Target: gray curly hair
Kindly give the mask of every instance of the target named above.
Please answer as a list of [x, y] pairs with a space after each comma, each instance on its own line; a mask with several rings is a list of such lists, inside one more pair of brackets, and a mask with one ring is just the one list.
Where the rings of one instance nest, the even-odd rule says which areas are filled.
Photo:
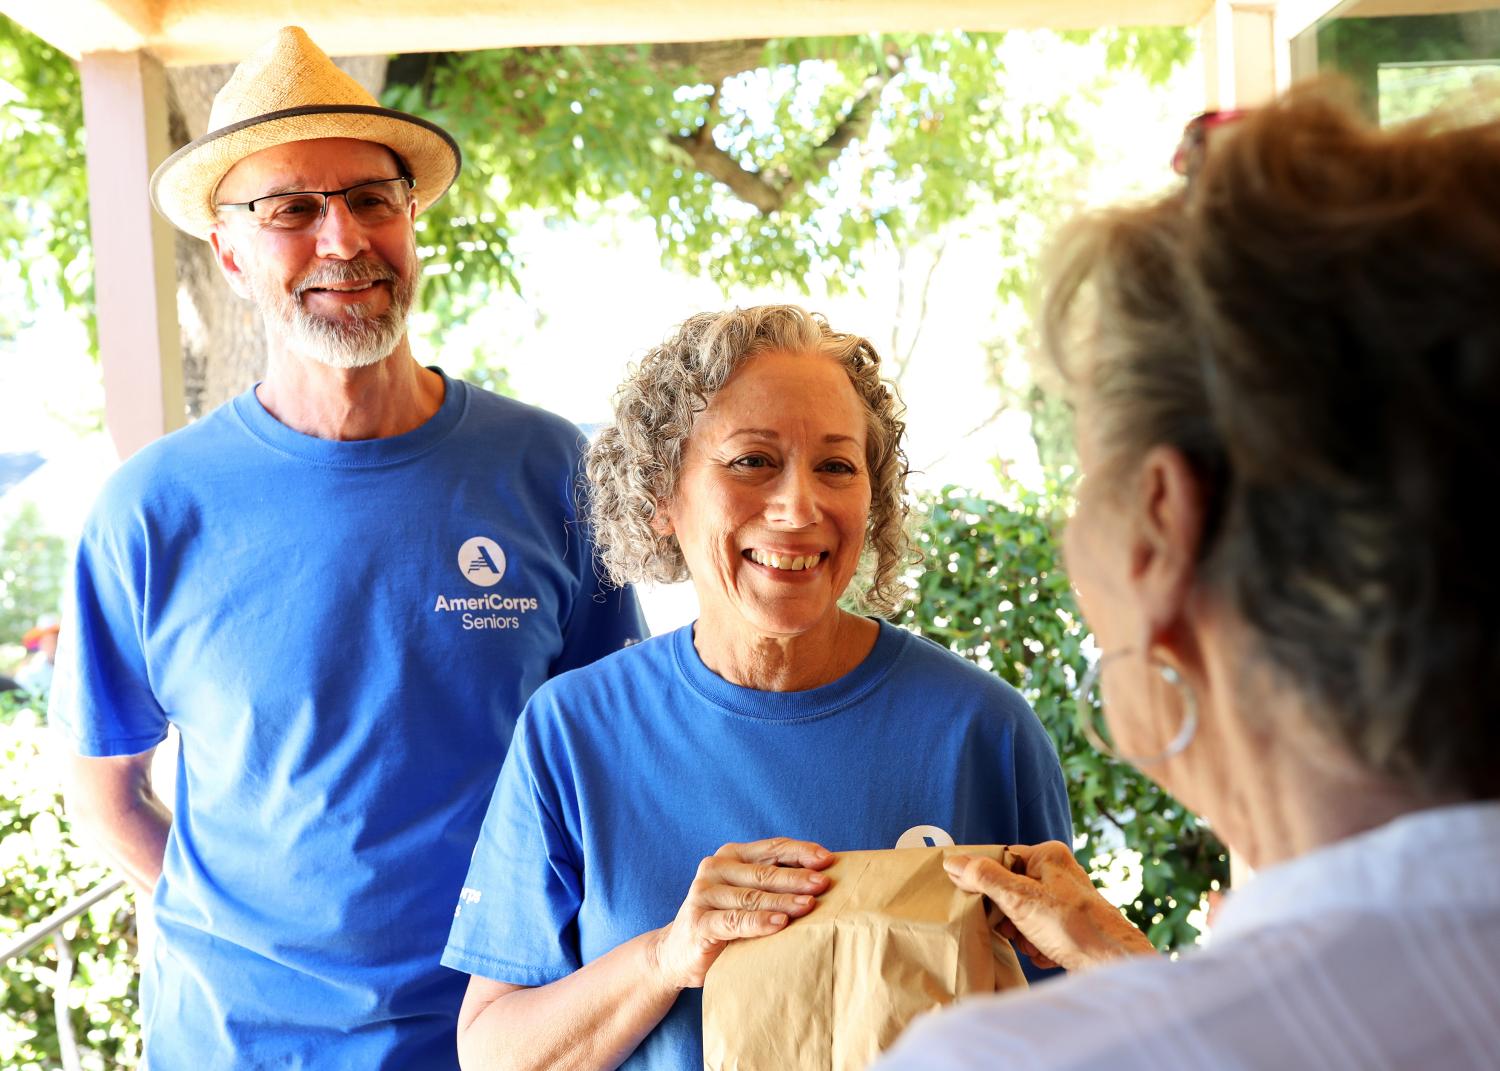
[[687, 566], [675, 536], [658, 534], [652, 524], [659, 508], [675, 491], [687, 442], [697, 417], [734, 373], [750, 359], [765, 352], [830, 355], [843, 366], [867, 413], [866, 461], [871, 479], [871, 506], [867, 524], [859, 605], [872, 612], [890, 614], [906, 593], [900, 575], [911, 557], [906, 528], [908, 505], [904, 487], [909, 468], [903, 447], [903, 408], [895, 389], [880, 378], [880, 358], [867, 338], [833, 331], [822, 316], [791, 305], [767, 305], [692, 316], [636, 365], [615, 396], [615, 421], [600, 432], [587, 454], [588, 508], [604, 570], [616, 584], [651, 581], [676, 582], [689, 578]]

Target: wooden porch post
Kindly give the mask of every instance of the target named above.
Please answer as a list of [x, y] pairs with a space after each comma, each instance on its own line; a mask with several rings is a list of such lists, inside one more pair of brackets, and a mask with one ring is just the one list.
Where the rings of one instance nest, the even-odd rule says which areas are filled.
[[1200, 23], [1200, 46], [1205, 72], [1205, 108], [1251, 107], [1263, 103], [1299, 80], [1316, 75], [1316, 39], [1309, 31], [1321, 20], [1351, 5], [1352, 0], [1215, 0]]
[[1239, 3], [1230, 0], [1216, 0], [1200, 23], [1200, 45], [1205, 71], [1205, 107], [1209, 109], [1245, 108], [1266, 102], [1289, 83], [1290, 71], [1276, 34], [1276, 4], [1267, 2]]
[[162, 65], [145, 52], [83, 53], [80, 62], [87, 150], [91, 229], [95, 261], [95, 294], [108, 431], [122, 460], [152, 440], [186, 423], [181, 350], [177, 317], [173, 228], [151, 208], [147, 186], [152, 169], [169, 154], [167, 87]]

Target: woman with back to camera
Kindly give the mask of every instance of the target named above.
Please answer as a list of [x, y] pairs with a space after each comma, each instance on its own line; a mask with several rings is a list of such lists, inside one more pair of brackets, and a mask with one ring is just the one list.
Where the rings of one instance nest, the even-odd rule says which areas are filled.
[[1020, 951], [1078, 973], [1014, 999], [984, 999], [916, 1024], [880, 1068], [1136, 1069], [1493, 1068], [1500, 1065], [1500, 555], [1490, 500], [1500, 479], [1500, 126], [1372, 128], [1319, 92], [1297, 94], [1214, 130], [1188, 188], [1143, 207], [1110, 210], [1078, 221], [1061, 239], [1044, 304], [1044, 335], [1071, 391], [1083, 479], [1064, 544], [1069, 570], [1102, 653], [1099, 676], [1112, 746], [1203, 816], [1257, 875], [1222, 904], [1209, 946], [1166, 961], [1097, 893], [1061, 843], [1022, 848], [1019, 874], [976, 860], [949, 861], [953, 880], [998, 902]]
[[[774, 933], [812, 910], [834, 852], [937, 843], [991, 843], [1071, 837], [1071, 822], [1057, 753], [1023, 698], [997, 678], [923, 638], [839, 606], [852, 583], [875, 610], [890, 611], [903, 588], [906, 467], [899, 407], [870, 344], [790, 305], [698, 314], [643, 359], [619, 392], [614, 421], [588, 453], [591, 513], [604, 564], [618, 582], [691, 578], [701, 609], [696, 623], [547, 682], [530, 700], [520, 721], [478, 843], [443, 963], [473, 975], [460, 1015], [459, 1048], [464, 1067], [702, 1069], [700, 986], [727, 942]], [[869, 579], [856, 581], [860, 559], [868, 559]]]

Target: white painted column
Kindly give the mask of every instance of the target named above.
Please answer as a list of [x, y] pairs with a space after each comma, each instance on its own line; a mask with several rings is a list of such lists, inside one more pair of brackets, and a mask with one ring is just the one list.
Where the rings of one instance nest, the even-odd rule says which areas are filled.
[[173, 228], [151, 208], [147, 184], [153, 168], [170, 153], [166, 78], [160, 63], [144, 52], [85, 53], [80, 59], [86, 139], [91, 227], [95, 264], [95, 295], [108, 431], [122, 460], [155, 438], [185, 424], [181, 347], [177, 317]]
[[1231, 0], [1216, 0], [1200, 23], [1200, 45], [1205, 71], [1205, 109], [1224, 109], [1252, 107], [1268, 101], [1289, 82], [1290, 71], [1284, 48], [1279, 45], [1276, 32], [1276, 5], [1270, 2], [1238, 3]]
[[1205, 109], [1249, 108], [1264, 103], [1296, 82], [1317, 74], [1316, 44], [1310, 31], [1323, 19], [1351, 6], [1351, 0], [1214, 0], [1199, 24], [1201, 50], [1205, 74]]

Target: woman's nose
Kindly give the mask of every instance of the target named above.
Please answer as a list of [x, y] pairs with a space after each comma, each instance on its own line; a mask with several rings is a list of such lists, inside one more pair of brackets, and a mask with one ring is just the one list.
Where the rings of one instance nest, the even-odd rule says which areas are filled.
[[818, 502], [818, 485], [814, 475], [794, 466], [787, 468], [776, 483], [768, 510], [768, 519], [794, 528], [805, 528], [820, 520], [820, 508]]

